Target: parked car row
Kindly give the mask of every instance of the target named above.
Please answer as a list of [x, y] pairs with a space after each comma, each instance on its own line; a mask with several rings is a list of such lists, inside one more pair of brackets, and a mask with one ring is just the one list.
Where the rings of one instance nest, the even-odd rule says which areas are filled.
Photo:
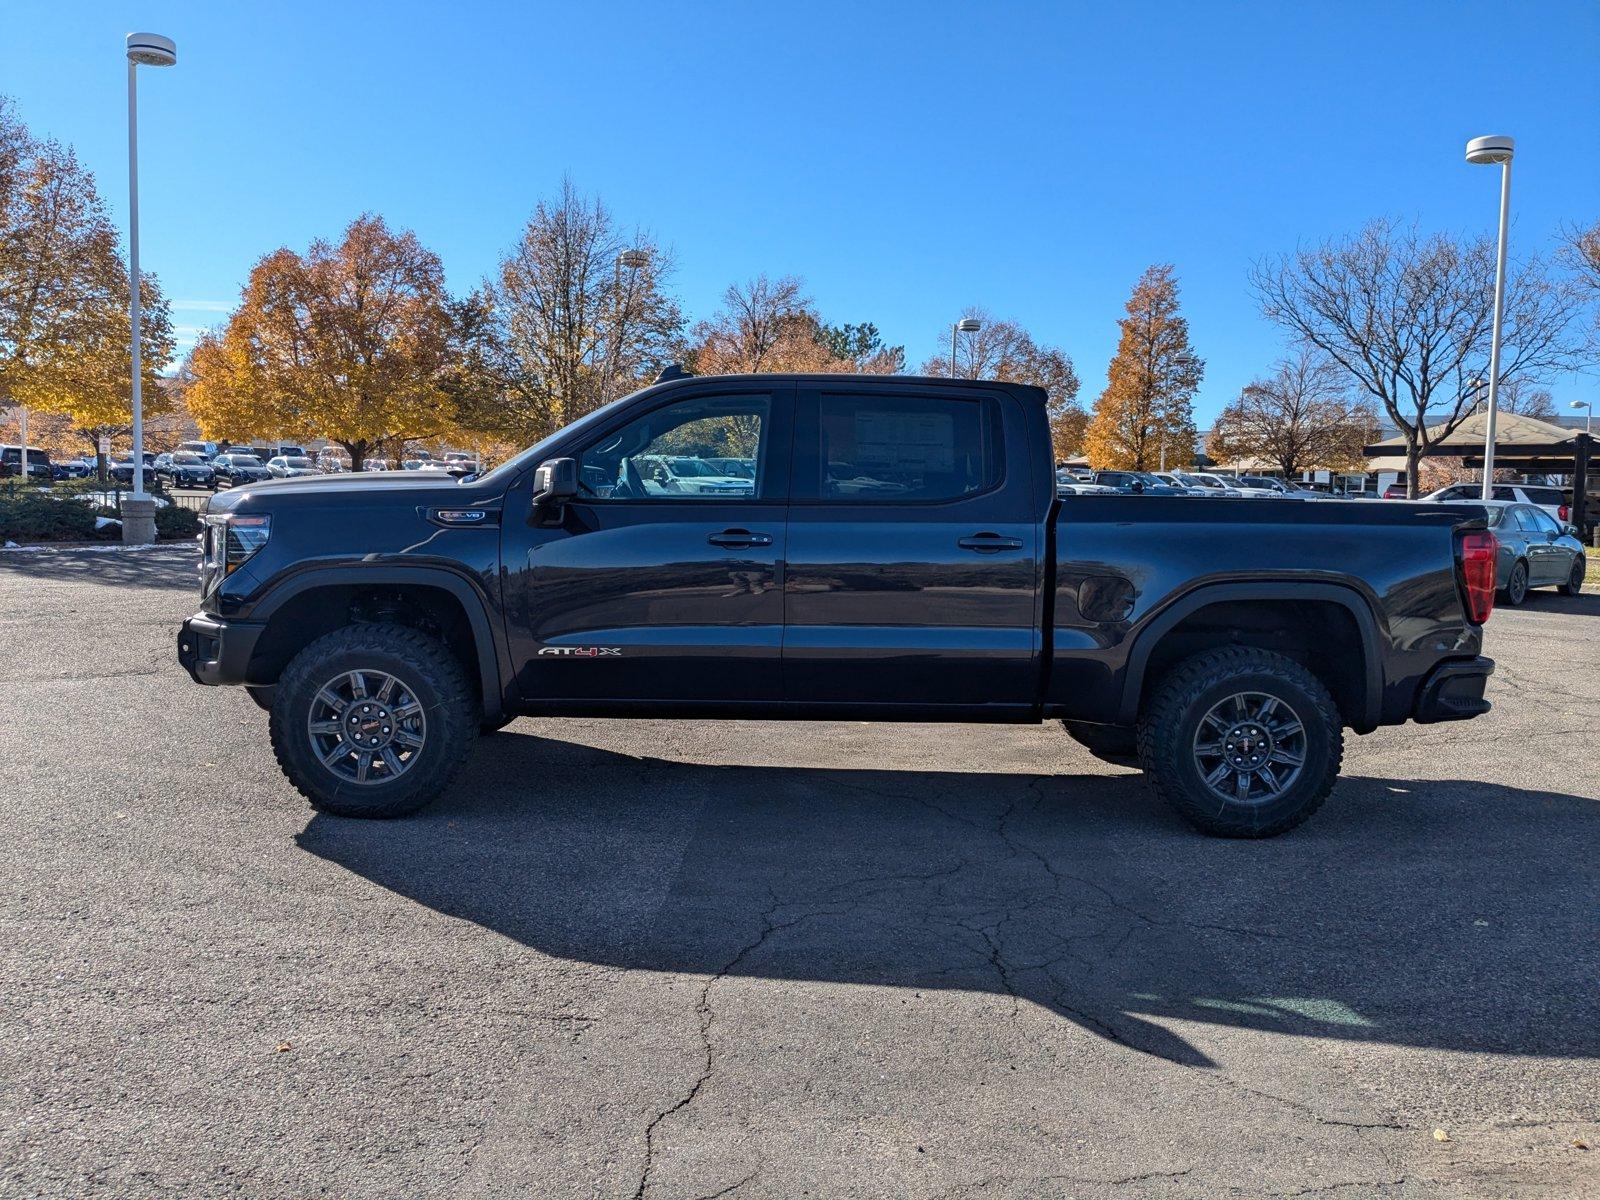
[[[350, 472], [350, 460], [323, 450], [314, 457], [298, 447], [288, 445], [265, 448], [231, 448], [207, 455], [206, 451], [215, 443], [185, 442], [178, 450], [152, 458], [154, 478], [172, 487], [220, 489], [267, 480]], [[379, 458], [365, 460], [364, 471], [409, 470], [441, 471], [459, 477], [477, 473], [480, 465], [472, 455], [455, 451], [438, 460], [423, 452], [419, 457], [405, 460], [400, 464]], [[123, 463], [124, 475], [131, 481], [131, 464]]]
[[1196, 497], [1326, 499], [1329, 495], [1302, 488], [1293, 483], [1262, 476], [1238, 476], [1178, 469], [1167, 471], [1111, 470], [1091, 471], [1074, 471], [1059, 467], [1056, 473], [1058, 492], [1062, 494], [1112, 493]]

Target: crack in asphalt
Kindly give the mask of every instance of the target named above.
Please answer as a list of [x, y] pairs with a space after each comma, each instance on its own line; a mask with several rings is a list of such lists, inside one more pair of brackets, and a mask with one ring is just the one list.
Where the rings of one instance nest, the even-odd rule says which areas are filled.
[[[941, 917], [925, 908], [921, 919], [950, 926], [978, 939], [972, 951], [993, 970], [1015, 1016], [1028, 992], [1017, 982], [1024, 972], [1042, 972], [1050, 983], [1052, 1006], [1109, 1042], [1167, 1061], [1218, 1087], [1229, 1089], [1287, 1108], [1319, 1125], [1361, 1131], [1411, 1129], [1395, 1120], [1363, 1121], [1327, 1116], [1305, 1103], [1240, 1083], [1212, 1064], [1183, 1062], [1149, 1046], [1114, 1021], [1072, 1000], [1072, 988], [1057, 970], [1069, 960], [1092, 971], [1095, 963], [1073, 951], [1077, 944], [1111, 937], [1110, 927], [1073, 935], [1053, 935], [1059, 951], [1039, 961], [1017, 963], [1006, 951], [1006, 929], [1047, 905], [1061, 903], [1068, 911], [1101, 910], [1122, 915], [1129, 922], [1103, 956], [1111, 957], [1140, 929], [1179, 928], [1324, 948], [1328, 945], [1266, 930], [1208, 922], [1161, 919], [1127, 903], [1102, 883], [1061, 870], [1049, 855], [1015, 831], [1023, 799], [1013, 795], [990, 824], [955, 815], [933, 802], [865, 784], [844, 784], [854, 791], [896, 801], [912, 800], [947, 818], [1000, 839], [1012, 856], [1033, 862], [1049, 879], [1048, 891], [1022, 886], [995, 900], [987, 913], [977, 904], [971, 913]], [[768, 888], [769, 905], [760, 913], [761, 929], [702, 984], [694, 1008], [702, 1048], [697, 1076], [673, 1103], [657, 1111], [646, 1126], [642, 1169], [632, 1197], [642, 1200], [651, 1188], [656, 1162], [658, 1131], [669, 1118], [693, 1105], [715, 1072], [718, 1050], [712, 1033], [718, 1017], [712, 1003], [712, 988], [778, 935], [811, 919], [842, 915], [875, 896], [932, 884], [940, 890], [967, 870], [972, 858], [924, 871], [867, 876], [842, 882], [802, 898], [784, 900]], [[1181, 1178], [1194, 1168], [1106, 1179], [1061, 1175], [1042, 1176], [1031, 1181], [1118, 1186], [1155, 1178]], [[1052, 777], [1039, 775], [1026, 783], [1035, 809], [1046, 800], [1040, 788]], [[758, 1168], [710, 1197], [728, 1196], [756, 1177]], [[1014, 1178], [1001, 1176], [958, 1186], [958, 1190], [983, 1189]], [[811, 907], [781, 920], [779, 914], [803, 905]], [[1068, 884], [1096, 898], [1073, 896]]]
[[1063, 1174], [1053, 1174], [1033, 1176], [995, 1175], [955, 1185], [939, 1195], [948, 1198], [988, 1190], [993, 1187], [1027, 1184], [1067, 1183], [1103, 1187], [1117, 1187], [1155, 1179], [1177, 1179], [1190, 1175], [1196, 1168], [1190, 1167], [1175, 1171], [1151, 1171], [1109, 1179]]
[[773, 920], [775, 914], [786, 905], [773, 896], [771, 906], [761, 914], [762, 928], [756, 937], [742, 948], [703, 984], [695, 1007], [702, 1045], [703, 1061], [699, 1075], [684, 1094], [668, 1108], [658, 1111], [646, 1128], [643, 1166], [633, 1200], [642, 1200], [648, 1190], [654, 1165], [654, 1142], [656, 1131], [663, 1121], [692, 1104], [715, 1071], [715, 1050], [710, 1032], [717, 1016], [710, 1002], [710, 993], [715, 984], [735, 969], [751, 954], [757, 951], [772, 936], [792, 928], [816, 916], [837, 914], [830, 910], [810, 911], [781, 922]]
[[760, 1173], [763, 1164], [758, 1163], [757, 1167], [744, 1177], [725, 1187], [697, 1198], [697, 1200], [714, 1200], [731, 1195], [747, 1184], [753, 1181]]
[[1385, 1189], [1401, 1186], [1413, 1181], [1411, 1176], [1403, 1176], [1392, 1180], [1360, 1180], [1343, 1182], [1294, 1191], [1285, 1194], [1284, 1200], [1293, 1200], [1298, 1197], [1317, 1195], [1323, 1195], [1350, 1188], [1359, 1188], [1370, 1189], [1374, 1188]]

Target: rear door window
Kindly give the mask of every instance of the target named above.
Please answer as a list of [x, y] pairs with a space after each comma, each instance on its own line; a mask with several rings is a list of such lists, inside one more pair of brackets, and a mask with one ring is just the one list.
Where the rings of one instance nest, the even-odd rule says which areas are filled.
[[1003, 471], [999, 411], [993, 399], [841, 393], [818, 397], [816, 498], [826, 501], [857, 503], [952, 501], [988, 490], [999, 484]]
[[1564, 497], [1561, 489], [1546, 487], [1528, 487], [1523, 489], [1526, 499], [1531, 503], [1539, 505], [1558, 506], [1564, 502]]
[[1523, 509], [1525, 518], [1531, 521], [1533, 530], [1545, 533], [1560, 533], [1561, 529], [1557, 522], [1541, 509], [1533, 508]]

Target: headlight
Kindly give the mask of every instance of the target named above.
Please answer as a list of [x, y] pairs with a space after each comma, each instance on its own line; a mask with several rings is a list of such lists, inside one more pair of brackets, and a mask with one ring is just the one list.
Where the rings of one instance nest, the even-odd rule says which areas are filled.
[[221, 578], [234, 572], [267, 543], [270, 535], [270, 517], [265, 515], [218, 514], [206, 516], [203, 546], [203, 571], [208, 581]]

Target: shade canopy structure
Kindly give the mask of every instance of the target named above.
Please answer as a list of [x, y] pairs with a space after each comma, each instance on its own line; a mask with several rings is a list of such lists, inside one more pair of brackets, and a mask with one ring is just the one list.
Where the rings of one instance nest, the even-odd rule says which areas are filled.
[[[1495, 467], [1522, 472], [1571, 475], [1573, 480], [1573, 522], [1582, 526], [1588, 525], [1588, 475], [1593, 458], [1595, 440], [1590, 434], [1520, 414], [1501, 412], [1496, 422], [1494, 459]], [[1421, 452], [1425, 456], [1459, 458], [1469, 467], [1483, 467], [1488, 414], [1483, 412], [1471, 414], [1446, 436], [1438, 426], [1428, 428], [1429, 447]], [[1363, 454], [1370, 459], [1405, 455], [1405, 439], [1401, 435], [1364, 447]]]

